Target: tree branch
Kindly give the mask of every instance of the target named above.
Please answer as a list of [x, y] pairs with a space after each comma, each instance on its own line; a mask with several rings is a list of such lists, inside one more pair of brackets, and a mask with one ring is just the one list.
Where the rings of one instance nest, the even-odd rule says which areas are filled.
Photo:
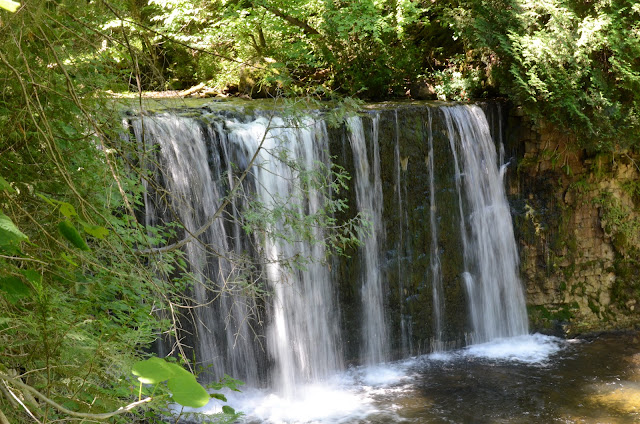
[[0, 373], [0, 379], [4, 380], [32, 394], [61, 412], [74, 417], [91, 419], [102, 420], [131, 411], [133, 409], [145, 403], [151, 402], [154, 398], [148, 397], [143, 399], [122, 407], [115, 411], [100, 414], [76, 412], [68, 409], [52, 400], [34, 388], [24, 383], [18, 379], [13, 378], [3, 373]]

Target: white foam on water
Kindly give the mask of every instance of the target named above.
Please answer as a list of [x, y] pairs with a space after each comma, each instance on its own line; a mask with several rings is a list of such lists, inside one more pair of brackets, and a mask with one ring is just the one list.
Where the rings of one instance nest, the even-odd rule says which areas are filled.
[[245, 414], [247, 422], [256, 422], [277, 424], [284, 423], [292, 424], [297, 423], [342, 423], [355, 418], [363, 418], [375, 411], [371, 400], [363, 394], [347, 388], [333, 386], [326, 384], [312, 384], [299, 387], [294, 396], [288, 397], [260, 390], [252, 390], [237, 394], [227, 396], [229, 405]]
[[428, 360], [435, 361], [441, 361], [443, 362], [452, 360], [456, 357], [455, 353], [449, 352], [434, 352], [425, 356]]
[[370, 386], [387, 386], [399, 383], [401, 381], [407, 377], [404, 371], [398, 368], [380, 365], [378, 366], [374, 366], [368, 367], [363, 371], [362, 380], [365, 385]]
[[393, 395], [410, 389], [412, 376], [408, 369], [417, 361], [413, 359], [404, 361], [367, 367], [356, 367], [332, 377], [323, 382], [298, 385], [290, 396], [263, 389], [248, 388], [240, 392], [222, 391], [227, 399], [226, 404], [213, 398], [206, 407], [189, 411], [207, 414], [219, 413], [225, 404], [244, 414], [244, 418], [239, 422], [256, 423], [283, 424], [340, 424], [364, 422], [370, 417], [390, 413], [388, 404], [382, 411], [376, 404], [376, 398]]
[[543, 364], [547, 362], [552, 355], [563, 349], [566, 344], [564, 340], [556, 337], [539, 334], [536, 334], [496, 339], [486, 343], [469, 346], [462, 351], [462, 356], [499, 360], [505, 360], [521, 362], [533, 364]]

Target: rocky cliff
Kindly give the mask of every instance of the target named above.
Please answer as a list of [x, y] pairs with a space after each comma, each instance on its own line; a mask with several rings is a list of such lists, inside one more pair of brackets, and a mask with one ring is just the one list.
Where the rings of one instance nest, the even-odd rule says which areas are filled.
[[520, 248], [522, 277], [527, 289], [527, 298], [532, 329], [572, 334], [586, 332], [632, 327], [640, 322], [640, 156], [627, 151], [594, 155], [580, 149], [575, 139], [565, 131], [549, 125], [530, 123], [517, 108], [512, 110], [509, 120], [510, 153], [517, 161], [517, 166], [511, 168], [508, 181]]

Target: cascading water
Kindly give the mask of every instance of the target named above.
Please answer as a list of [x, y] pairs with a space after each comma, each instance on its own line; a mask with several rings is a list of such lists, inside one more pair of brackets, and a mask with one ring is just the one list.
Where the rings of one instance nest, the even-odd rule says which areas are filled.
[[360, 277], [362, 282], [361, 294], [363, 313], [362, 337], [363, 343], [362, 350], [365, 364], [375, 364], [385, 361], [388, 357], [388, 337], [385, 316], [383, 284], [380, 272], [380, 250], [379, 239], [383, 233], [382, 214], [382, 205], [383, 197], [380, 176], [380, 160], [378, 142], [378, 125], [379, 115], [375, 114], [372, 123], [373, 133], [371, 139], [373, 152], [371, 162], [369, 160], [365, 135], [361, 117], [351, 117], [346, 121], [350, 132], [349, 139], [353, 153], [355, 174], [356, 195], [358, 210], [368, 214], [372, 225], [371, 233], [364, 241], [362, 252], [363, 270]]
[[[190, 270], [200, 282], [189, 293], [202, 307], [193, 310], [194, 336], [187, 339], [202, 365], [213, 365], [212, 379], [228, 373], [254, 387], [270, 387], [281, 402], [301, 397], [318, 398], [314, 382], [329, 381], [351, 361], [372, 366], [398, 356], [451, 349], [466, 332], [470, 344], [527, 333], [527, 322], [523, 290], [519, 282], [517, 252], [498, 159], [485, 114], [480, 107], [465, 105], [381, 109], [349, 118], [341, 129], [328, 129], [323, 119], [307, 117], [294, 124], [284, 117], [201, 110], [201, 116], [159, 113], [129, 120], [133, 133], [153, 159], [147, 163], [158, 185], [149, 184], [145, 197], [147, 224], [160, 224], [179, 220], [187, 230], [176, 237], [194, 237], [184, 248]], [[282, 259], [301, 257], [321, 259], [327, 255], [322, 243], [297, 242], [285, 220], [265, 220], [256, 232], [247, 234], [248, 216], [257, 211], [283, 207], [296, 216], [312, 215], [322, 207], [323, 197], [312, 189], [303, 194], [298, 183], [302, 171], [321, 163], [327, 167], [332, 159], [352, 173], [349, 217], [362, 212], [372, 225], [360, 248], [324, 266], [318, 259], [298, 268], [283, 265]], [[360, 377], [368, 386], [397, 377], [394, 373]], [[324, 238], [321, 228], [307, 228], [318, 242]], [[270, 418], [271, 422], [296, 422], [296, 419]], [[339, 393], [333, 402], [354, 398]], [[260, 298], [255, 292], [266, 291], [270, 296]], [[239, 176], [247, 169], [246, 177], [239, 186]], [[228, 195], [238, 185], [234, 196]]]
[[459, 200], [460, 228], [465, 264], [464, 277], [468, 296], [472, 326], [471, 343], [485, 342], [501, 337], [511, 337], [528, 333], [528, 328], [524, 292], [518, 276], [518, 261], [517, 250], [510, 213], [503, 185], [503, 175], [497, 160], [496, 150], [485, 115], [478, 106], [442, 107], [448, 131], [451, 149], [454, 155], [455, 174]]
[[[282, 266], [282, 260], [297, 257], [321, 259], [326, 255], [322, 244], [287, 241], [281, 238], [275, 240], [268, 236], [263, 240], [267, 279], [274, 293], [270, 310], [272, 322], [267, 332], [267, 348], [276, 364], [272, 377], [277, 388], [287, 396], [292, 396], [300, 383], [321, 380], [329, 373], [342, 368], [342, 360], [336, 344], [337, 324], [335, 317], [331, 281], [328, 269], [318, 262], [305, 263], [303, 269], [293, 270]], [[312, 170], [316, 161], [327, 163], [328, 140], [324, 122], [307, 119], [295, 125], [276, 117], [269, 121], [265, 118], [260, 118], [247, 124], [227, 123], [230, 141], [249, 152], [259, 152], [252, 172], [257, 182], [257, 194], [262, 206], [268, 209], [276, 207], [278, 202], [288, 204], [298, 215], [318, 213], [322, 199], [318, 192], [312, 191], [305, 198], [292, 181], [297, 178], [289, 164], [296, 163], [305, 170]], [[275, 222], [266, 231], [270, 233], [291, 234], [284, 222]], [[313, 228], [313, 237], [319, 241], [324, 238], [320, 228]], [[280, 160], [279, 155], [286, 155], [286, 161]]]
[[[316, 161], [327, 163], [327, 134], [324, 122], [307, 119], [295, 126], [279, 118], [266, 119], [262, 117], [245, 122], [230, 118], [221, 123], [218, 116], [209, 126], [194, 119], [164, 114], [132, 122], [137, 139], [146, 141], [147, 147], [158, 146], [158, 167], [154, 169], [167, 191], [172, 194], [170, 203], [162, 206], [163, 191], [158, 192], [155, 201], [147, 202], [147, 214], [151, 222], [161, 215], [167, 220], [179, 219], [190, 234], [198, 233], [200, 228], [208, 228], [198, 239], [185, 245], [191, 272], [201, 281], [193, 287], [195, 302], [209, 306], [196, 309], [195, 355], [205, 364], [213, 364], [217, 377], [224, 371], [255, 385], [259, 384], [259, 357], [262, 346], [262, 329], [250, 326], [263, 319], [257, 315], [260, 307], [255, 299], [245, 296], [247, 277], [237, 265], [246, 259], [241, 253], [251, 251], [242, 236], [241, 220], [229, 220], [227, 214], [236, 214], [247, 208], [237, 199], [229, 210], [214, 217], [234, 180], [234, 166], [247, 167], [253, 154], [257, 155], [244, 185], [248, 195], [255, 191], [261, 206], [272, 208], [278, 202], [289, 205], [298, 213], [316, 214], [322, 200], [316, 192], [303, 199], [292, 182], [296, 176], [288, 164], [295, 163], [310, 171]], [[262, 256], [264, 277], [273, 292], [268, 310], [270, 325], [266, 332], [266, 349], [276, 363], [270, 379], [284, 393], [291, 396], [299, 382], [321, 379], [344, 366], [336, 342], [338, 330], [330, 276], [326, 267], [317, 262], [305, 263], [304, 269], [294, 270], [283, 267], [281, 260], [295, 257], [322, 258], [326, 255], [322, 245], [273, 239], [267, 236], [255, 241]], [[286, 234], [290, 231], [281, 221], [265, 228], [266, 232]], [[312, 229], [317, 240], [324, 239], [320, 229]], [[163, 207], [172, 210], [177, 216], [158, 212]], [[218, 293], [221, 299], [211, 303], [211, 298]]]
[[[195, 322], [196, 354], [204, 365], [213, 365], [214, 369], [240, 376], [250, 382], [258, 383], [257, 352], [254, 345], [254, 335], [246, 318], [254, 315], [258, 306], [253, 298], [242, 295], [241, 288], [232, 283], [239, 277], [237, 267], [233, 266], [230, 260], [234, 255], [234, 249], [242, 249], [242, 242], [238, 241], [235, 246], [230, 246], [226, 227], [221, 219], [212, 219], [221, 205], [225, 191], [224, 167], [230, 166], [226, 143], [226, 134], [202, 125], [198, 121], [169, 114], [160, 114], [149, 118], [133, 120], [132, 127], [137, 139], [144, 141], [143, 149], [150, 151], [157, 148], [157, 166], [151, 166], [156, 181], [162, 181], [163, 187], [149, 186], [146, 205], [147, 223], [179, 221], [184, 225], [187, 233], [194, 234], [205, 228], [198, 238], [199, 242], [187, 243], [184, 248], [190, 265], [190, 270], [199, 283], [194, 285], [193, 298], [199, 304], [209, 304], [209, 308], [198, 308], [198, 318]], [[166, 192], [172, 193], [170, 202], [164, 201]], [[226, 286], [226, 290], [220, 291], [221, 286]], [[210, 279], [216, 284], [207, 284]]]
[[432, 339], [431, 348], [432, 351], [443, 351], [443, 343], [442, 339], [444, 315], [444, 304], [443, 287], [441, 275], [441, 270], [440, 255], [438, 243], [437, 206], [436, 201], [435, 172], [433, 138], [432, 126], [433, 124], [433, 118], [430, 110], [428, 113], [428, 149], [427, 164], [429, 179], [429, 211], [431, 236], [430, 253], [430, 263], [432, 283], [433, 307], [434, 334]]

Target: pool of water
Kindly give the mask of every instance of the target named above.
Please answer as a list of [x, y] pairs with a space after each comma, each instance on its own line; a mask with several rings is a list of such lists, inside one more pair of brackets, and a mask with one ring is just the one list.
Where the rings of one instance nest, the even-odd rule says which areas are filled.
[[[640, 333], [617, 333], [582, 339], [566, 340], [540, 335], [533, 335], [496, 341], [451, 352], [437, 353], [372, 367], [354, 367], [328, 381], [299, 387], [294, 397], [286, 398], [264, 390], [248, 389], [240, 393], [228, 393], [228, 404], [246, 414], [242, 422], [247, 424], [270, 423], [316, 423], [320, 424], [393, 423], [640, 423]], [[213, 400], [202, 412], [218, 412], [222, 405]]]

